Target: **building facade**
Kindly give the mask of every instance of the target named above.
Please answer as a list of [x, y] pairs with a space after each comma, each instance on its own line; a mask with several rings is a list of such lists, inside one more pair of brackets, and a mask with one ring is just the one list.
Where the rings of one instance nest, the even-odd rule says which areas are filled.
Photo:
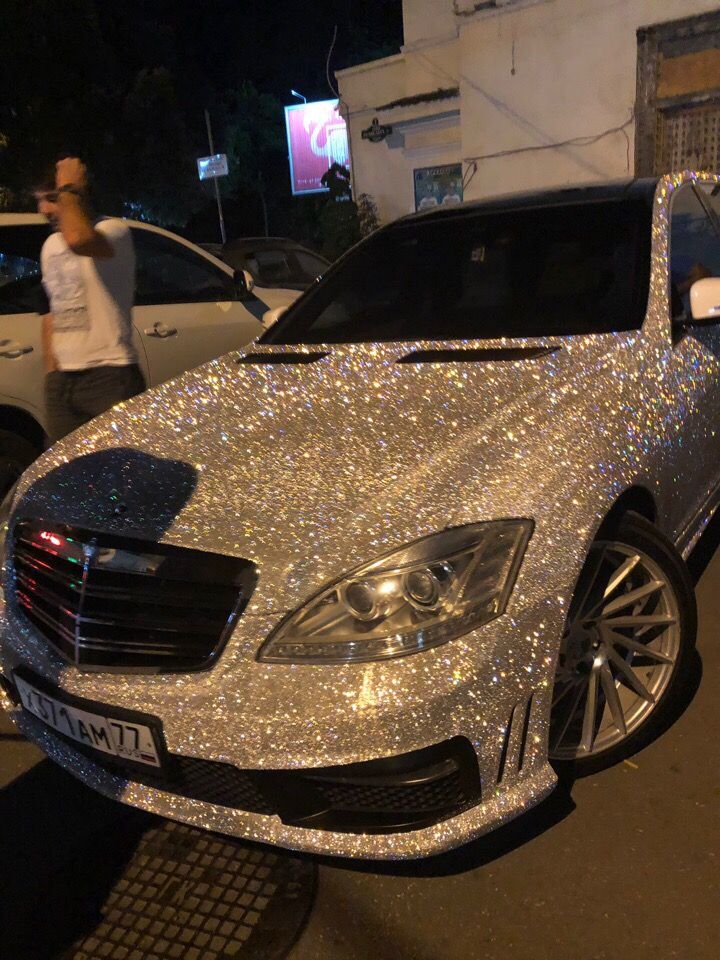
[[648, 174], [686, 167], [720, 167], [720, 4], [706, 0], [403, 0], [404, 44], [399, 54], [337, 72], [343, 110], [348, 122], [355, 195], [365, 192], [374, 197], [384, 222], [419, 208], [529, 189]]

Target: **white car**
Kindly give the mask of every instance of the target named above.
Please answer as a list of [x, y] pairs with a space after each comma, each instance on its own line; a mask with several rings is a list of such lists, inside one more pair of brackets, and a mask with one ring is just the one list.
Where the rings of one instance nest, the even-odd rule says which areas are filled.
[[[289, 304], [301, 294], [298, 290], [274, 291], [272, 302], [263, 298], [261, 290], [249, 292], [243, 274], [181, 237], [149, 224], [127, 221], [132, 231], [137, 261], [136, 305], [134, 309], [134, 340], [146, 381], [151, 387], [231, 350], [241, 347], [263, 332], [263, 314]], [[35, 312], [40, 281], [39, 253], [50, 228], [43, 215], [23, 214], [0, 214], [0, 497], [45, 446], [45, 425], [43, 405], [44, 370], [41, 342], [41, 317]]]

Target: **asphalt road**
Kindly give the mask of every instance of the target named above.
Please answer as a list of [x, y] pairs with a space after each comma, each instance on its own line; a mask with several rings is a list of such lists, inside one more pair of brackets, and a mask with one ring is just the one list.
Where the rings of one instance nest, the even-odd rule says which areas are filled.
[[[700, 621], [696, 689], [671, 729], [630, 761], [603, 773], [565, 784], [543, 805], [497, 833], [444, 857], [392, 865], [320, 860], [316, 898], [303, 932], [288, 955], [291, 960], [627, 960], [717, 960], [720, 953], [720, 584], [719, 521], [696, 557]], [[113, 880], [123, 872], [129, 847], [159, 821], [97, 796], [44, 759], [39, 751], [19, 738], [11, 723], [0, 714], [0, 957], [4, 960], [46, 960], [67, 955], [68, 944], [95, 924]]]

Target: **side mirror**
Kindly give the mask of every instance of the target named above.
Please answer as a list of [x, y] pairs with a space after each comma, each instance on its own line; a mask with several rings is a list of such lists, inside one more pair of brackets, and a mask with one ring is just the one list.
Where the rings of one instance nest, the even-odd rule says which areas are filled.
[[267, 311], [263, 314], [261, 322], [266, 329], [270, 329], [287, 310], [287, 306], [281, 306]]
[[[242, 300], [248, 299], [254, 283], [247, 271], [236, 269], [233, 272], [233, 278], [237, 299]], [[249, 278], [250, 283], [247, 282]]]
[[714, 323], [720, 323], [720, 278], [711, 277], [698, 280], [692, 286], [690, 290], [690, 304], [692, 319], [699, 322]]
[[244, 278], [246, 290], [251, 293], [255, 286], [255, 281], [249, 271], [244, 269], [242, 272]]

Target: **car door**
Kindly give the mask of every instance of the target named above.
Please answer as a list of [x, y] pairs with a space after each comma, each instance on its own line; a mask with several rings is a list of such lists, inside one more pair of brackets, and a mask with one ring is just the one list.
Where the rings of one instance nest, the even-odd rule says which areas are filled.
[[[667, 397], [672, 403], [672, 413], [665, 421], [665, 428], [672, 437], [671, 448], [676, 459], [673, 469], [676, 476], [692, 475], [696, 509], [701, 509], [720, 481], [720, 327], [720, 323], [693, 324], [689, 304], [690, 288], [695, 281], [707, 277], [720, 277], [720, 219], [712, 217], [706, 193], [712, 186], [685, 184], [676, 191], [670, 208], [670, 247], [669, 270], [671, 310], [675, 334], [670, 361], [661, 368]], [[673, 438], [682, 434], [682, 445], [678, 446]]]
[[264, 307], [253, 299], [241, 302], [231, 274], [197, 251], [165, 234], [136, 226], [133, 230], [137, 274], [134, 322], [147, 356], [150, 384], [157, 384], [232, 350], [240, 348], [259, 335], [264, 329], [260, 320]]
[[40, 250], [48, 232], [47, 226], [35, 223], [0, 225], [0, 402], [18, 404], [33, 413], [41, 420], [43, 401], [44, 363], [43, 365], [41, 318], [38, 312], [42, 303], [39, 261]]

